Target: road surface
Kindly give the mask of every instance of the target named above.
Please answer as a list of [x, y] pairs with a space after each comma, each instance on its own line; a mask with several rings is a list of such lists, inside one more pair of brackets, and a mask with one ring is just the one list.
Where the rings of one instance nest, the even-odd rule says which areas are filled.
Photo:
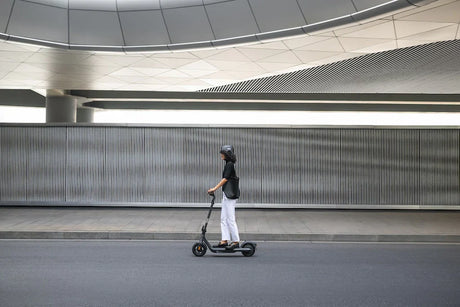
[[0, 306], [192, 306], [460, 306], [460, 245], [450, 244], [376, 244], [279, 242], [259, 242], [257, 253], [249, 259], [238, 254], [224, 255], [207, 254], [201, 258], [193, 256], [190, 241], [80, 241], [0, 240]]

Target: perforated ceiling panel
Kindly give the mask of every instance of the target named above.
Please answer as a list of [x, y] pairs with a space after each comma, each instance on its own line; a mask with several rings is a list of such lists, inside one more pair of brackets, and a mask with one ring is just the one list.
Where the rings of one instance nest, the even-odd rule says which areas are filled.
[[288, 73], [230, 84], [207, 89], [202, 91], [211, 92], [239, 92], [268, 93], [272, 92], [299, 93], [317, 92], [342, 93], [460, 93], [460, 40], [451, 40], [369, 54], [362, 56], [329, 64]]

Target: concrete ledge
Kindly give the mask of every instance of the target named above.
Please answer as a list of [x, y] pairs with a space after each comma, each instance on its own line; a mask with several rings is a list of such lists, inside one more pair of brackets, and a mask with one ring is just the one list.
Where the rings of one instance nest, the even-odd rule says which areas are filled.
[[[460, 243], [460, 235], [444, 235], [440, 234], [432, 235], [381, 235], [377, 234], [373, 235], [345, 234], [273, 234], [251, 233], [240, 233], [243, 239], [258, 241], [314, 241], [347, 242], [403, 242], [408, 243], [412, 242], [449, 243]], [[77, 231], [0, 231], [0, 239], [65, 239], [88, 240], [198, 240], [200, 233], [140, 232], [99, 232]], [[211, 240], [220, 240], [220, 233], [210, 233], [206, 236]]]

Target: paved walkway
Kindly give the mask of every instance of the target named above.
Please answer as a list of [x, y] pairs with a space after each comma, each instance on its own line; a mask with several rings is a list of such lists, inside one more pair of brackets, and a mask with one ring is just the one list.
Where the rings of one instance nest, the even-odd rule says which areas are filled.
[[[264, 209], [239, 209], [236, 214], [242, 240], [289, 240], [316, 241], [393, 242], [460, 242], [460, 211], [387, 211], [313, 210], [298, 209], [286, 210]], [[174, 240], [185, 239], [198, 239], [201, 226], [207, 213], [207, 209], [121, 208], [98, 208], [0, 207], [0, 239], [61, 239], [170, 239]], [[220, 235], [219, 208], [213, 214], [208, 228], [209, 238], [218, 239]]]

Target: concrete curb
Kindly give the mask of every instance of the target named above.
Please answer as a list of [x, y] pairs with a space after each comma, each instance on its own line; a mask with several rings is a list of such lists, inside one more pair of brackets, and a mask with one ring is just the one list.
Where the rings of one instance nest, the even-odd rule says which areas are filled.
[[[427, 235], [409, 235], [353, 234], [275, 234], [253, 233], [240, 233], [243, 239], [258, 241], [319, 241], [342, 242], [403, 242], [460, 243], [460, 235], [445, 235], [441, 234]], [[0, 239], [66, 239], [89, 240], [195, 240], [199, 238], [200, 233], [182, 233], [178, 232], [174, 233], [168, 232], [129, 232], [107, 231], [0, 231]], [[207, 237], [211, 240], [220, 240], [220, 233], [208, 233]]]

